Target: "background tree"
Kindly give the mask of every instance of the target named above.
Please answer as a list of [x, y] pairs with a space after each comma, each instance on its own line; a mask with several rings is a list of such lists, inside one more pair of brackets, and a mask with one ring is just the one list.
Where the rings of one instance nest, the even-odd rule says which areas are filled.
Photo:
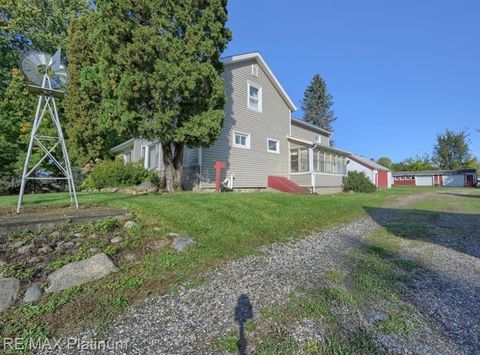
[[[150, 140], [160, 140], [162, 147], [167, 191], [172, 191], [181, 187], [184, 146], [207, 146], [213, 143], [220, 133], [223, 121], [225, 96], [221, 73], [223, 69], [220, 56], [231, 37], [231, 33], [225, 26], [227, 19], [226, 0], [197, 1], [147, 0], [141, 2], [130, 0], [99, 0], [91, 14], [79, 19], [72, 24], [68, 52], [69, 62], [76, 78], [72, 78], [68, 100], [65, 104], [71, 123], [75, 117], [74, 112], [84, 111], [83, 125], [78, 126], [85, 130], [94, 130], [103, 137], [115, 135], [123, 140], [136, 136], [140, 136]], [[74, 141], [80, 142], [93, 133], [82, 132], [82, 138], [73, 137], [75, 130], [70, 128], [69, 133]], [[92, 159], [96, 153], [95, 149], [85, 148], [85, 155]], [[110, 147], [107, 141], [99, 142], [100, 152]], [[86, 42], [79, 45], [73, 42], [81, 37]]]
[[414, 171], [427, 170], [431, 170], [437, 168], [433, 164], [428, 154], [424, 154], [423, 156], [417, 156], [413, 158], [408, 158], [399, 163], [393, 163], [391, 169], [395, 171]]
[[457, 169], [466, 167], [467, 164], [470, 159], [468, 134], [466, 131], [454, 132], [450, 130], [446, 130], [446, 132], [442, 134], [438, 134], [436, 140], [438, 141], [434, 147], [434, 160], [441, 169]]
[[390, 158], [386, 157], [380, 157], [377, 161], [377, 163], [389, 169], [392, 169], [392, 162]]
[[0, 150], [1, 154], [0, 163], [2, 168], [0, 174], [0, 188], [11, 185], [19, 173], [18, 167], [22, 165], [25, 152], [29, 137], [29, 131], [35, 111], [36, 98], [26, 90], [26, 81], [18, 68], [22, 52], [34, 49], [51, 53], [55, 51], [58, 46], [62, 47], [66, 44], [67, 31], [69, 24], [72, 19], [89, 11], [89, 0], [1, 0], [0, 5]]
[[302, 103], [302, 109], [304, 113], [304, 117], [305, 121], [316, 125], [333, 133], [332, 123], [337, 119], [332, 108], [334, 102], [332, 96], [328, 91], [326, 83], [319, 74], [313, 75], [313, 77], [311, 82], [305, 91]]

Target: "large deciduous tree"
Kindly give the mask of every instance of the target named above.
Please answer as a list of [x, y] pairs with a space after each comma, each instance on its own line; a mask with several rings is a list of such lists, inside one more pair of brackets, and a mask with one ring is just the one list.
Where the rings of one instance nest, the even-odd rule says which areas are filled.
[[466, 167], [471, 157], [469, 151], [469, 134], [465, 131], [455, 132], [450, 130], [446, 130], [445, 133], [437, 135], [437, 142], [434, 147], [434, 159], [440, 168], [445, 169], [457, 169]]
[[305, 91], [302, 103], [302, 109], [304, 113], [304, 117], [305, 121], [316, 125], [328, 131], [333, 132], [332, 124], [337, 118], [332, 108], [334, 102], [332, 96], [328, 91], [326, 83], [319, 74], [313, 75], [313, 77], [311, 82]]
[[[225, 26], [227, 19], [226, 0], [186, 0], [181, 2], [170, 0], [146, 0], [142, 1], [124, 0], [98, 0], [94, 11], [90, 15], [79, 19], [72, 24], [68, 52], [69, 62], [73, 77], [69, 89], [69, 97], [65, 104], [70, 123], [69, 136], [76, 142], [85, 142], [97, 134], [103, 137], [96, 147], [82, 147], [86, 159], [91, 159], [109, 148], [107, 138], [113, 135], [123, 139], [139, 136], [151, 140], [160, 140], [162, 147], [167, 191], [173, 191], [181, 187], [184, 146], [207, 146], [213, 143], [219, 135], [223, 121], [225, 96], [221, 73], [223, 68], [220, 56], [231, 37], [231, 33]], [[75, 119], [81, 120], [76, 128], [72, 129]]]

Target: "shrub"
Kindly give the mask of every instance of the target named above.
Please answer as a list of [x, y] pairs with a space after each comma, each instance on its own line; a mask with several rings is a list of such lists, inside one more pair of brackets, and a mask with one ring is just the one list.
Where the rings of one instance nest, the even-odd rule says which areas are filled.
[[371, 193], [376, 191], [376, 187], [367, 177], [364, 172], [358, 172], [350, 171], [344, 179], [343, 183], [344, 187], [343, 188], [345, 192], [351, 191]]
[[103, 161], [93, 167], [81, 185], [83, 189], [99, 189], [107, 187], [117, 187], [137, 185], [147, 179], [150, 175], [149, 171], [137, 164], [130, 163], [126, 165], [120, 158], [112, 161], [108, 160]]

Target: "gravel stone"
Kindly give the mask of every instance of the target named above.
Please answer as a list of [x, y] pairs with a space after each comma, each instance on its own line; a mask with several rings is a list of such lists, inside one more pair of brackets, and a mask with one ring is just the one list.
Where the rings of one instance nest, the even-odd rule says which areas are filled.
[[110, 240], [111, 243], [114, 244], [118, 244], [122, 242], [123, 240], [124, 239], [120, 236], [117, 236], [111, 239]]
[[29, 253], [34, 247], [34, 244], [33, 243], [26, 245], [22, 246], [17, 249], [17, 253], [21, 255]]
[[130, 229], [134, 228], [137, 224], [133, 221], [126, 221], [124, 224], [124, 228], [129, 229]]
[[38, 253], [41, 254], [47, 254], [53, 251], [53, 249], [48, 245], [44, 245], [42, 248], [38, 249]]

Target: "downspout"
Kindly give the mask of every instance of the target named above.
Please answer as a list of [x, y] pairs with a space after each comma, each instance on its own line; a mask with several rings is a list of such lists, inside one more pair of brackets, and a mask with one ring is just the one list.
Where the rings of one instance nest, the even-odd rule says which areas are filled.
[[203, 153], [202, 151], [202, 147], [200, 146], [198, 150], [198, 155], [199, 173], [199, 188], [201, 191], [202, 187], [202, 157]]
[[313, 148], [309, 148], [309, 161], [311, 173], [311, 177], [312, 191], [313, 194], [316, 194], [316, 174], [314, 168], [314, 162], [313, 153], [314, 149], [319, 145], [315, 143], [312, 147]]

